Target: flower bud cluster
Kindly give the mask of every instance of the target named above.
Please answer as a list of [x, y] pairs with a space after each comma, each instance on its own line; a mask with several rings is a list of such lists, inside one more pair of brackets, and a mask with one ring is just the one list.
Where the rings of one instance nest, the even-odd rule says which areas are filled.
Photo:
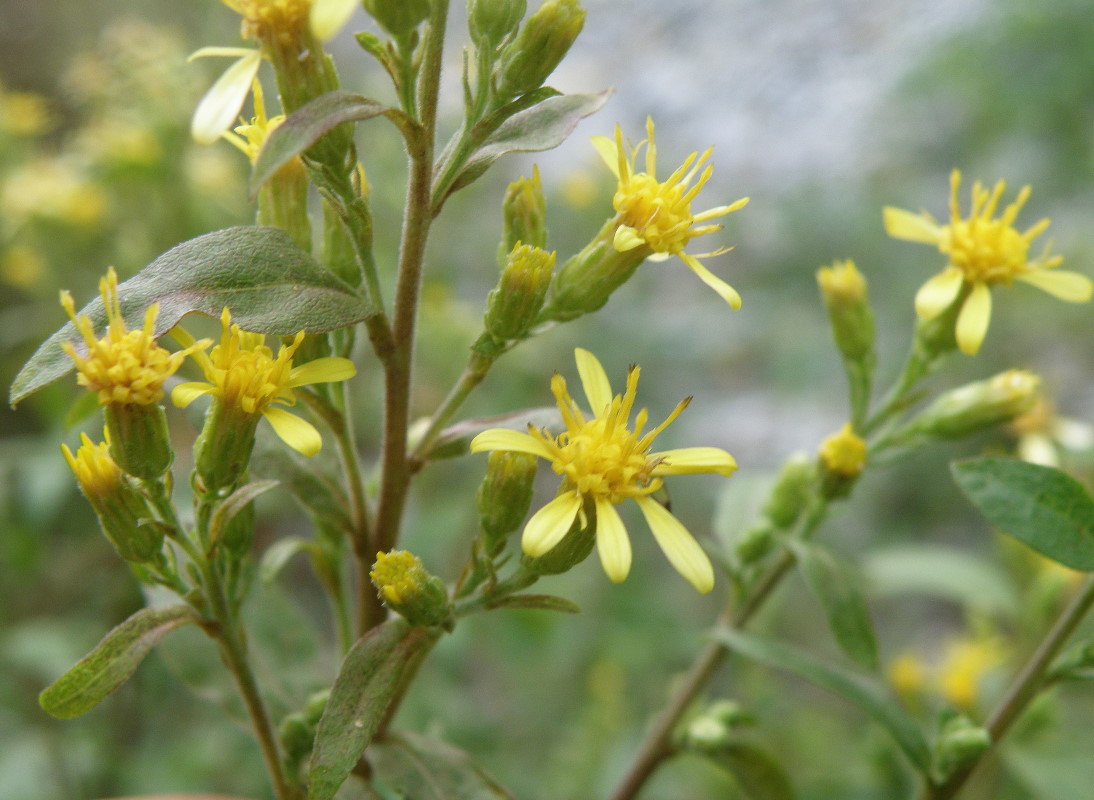
[[514, 98], [540, 87], [562, 60], [583, 28], [586, 12], [577, 0], [546, 0], [520, 27], [515, 36], [502, 50], [499, 67], [498, 94], [501, 98]]
[[369, 575], [383, 603], [389, 608], [403, 616], [411, 624], [425, 626], [443, 626], [451, 623], [452, 611], [447, 591], [442, 581], [427, 571], [419, 558], [408, 551], [377, 552], [377, 559]]

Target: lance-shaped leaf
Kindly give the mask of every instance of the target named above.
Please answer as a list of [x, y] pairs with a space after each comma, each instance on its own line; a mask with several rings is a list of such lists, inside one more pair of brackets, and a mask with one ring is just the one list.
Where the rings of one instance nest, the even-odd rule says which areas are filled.
[[46, 712], [57, 718], [68, 719], [84, 714], [100, 702], [129, 678], [150, 650], [169, 632], [181, 626], [198, 622], [198, 618], [188, 606], [179, 605], [160, 608], [140, 610], [109, 632], [91, 652], [39, 695], [39, 703]]
[[1013, 583], [1001, 569], [987, 560], [956, 548], [932, 543], [928, 545], [898, 545], [871, 552], [863, 559], [863, 570], [874, 596], [888, 596], [909, 593], [918, 593], [941, 598], [967, 607], [992, 613], [1015, 614], [1019, 609], [1019, 594]]
[[212, 543], [218, 541], [222, 528], [250, 503], [260, 495], [272, 489], [278, 485], [278, 480], [263, 480], [249, 483], [237, 489], [233, 493], [218, 504], [210, 519], [209, 528], [209, 538]]
[[571, 601], [561, 597], [547, 594], [536, 594], [526, 593], [509, 595], [487, 603], [487, 607], [493, 609], [530, 609], [547, 610], [575, 614], [580, 613], [580, 607]]
[[438, 630], [411, 626], [401, 618], [393, 618], [372, 630], [357, 642], [346, 655], [317, 728], [314, 748], [309, 769], [309, 800], [331, 800], [372, 740], [398, 688], [405, 669], [424, 652], [439, 635]]
[[877, 667], [877, 649], [873, 626], [865, 600], [855, 583], [856, 577], [829, 551], [817, 545], [799, 540], [789, 540], [788, 544], [811, 591], [821, 604], [835, 638], [845, 653], [862, 666], [872, 669]]
[[[153, 335], [162, 336], [188, 313], [196, 312], [217, 318], [225, 306], [231, 309], [233, 321], [246, 331], [287, 336], [302, 330], [317, 334], [348, 326], [365, 319], [370, 309], [355, 291], [301, 249], [285, 231], [271, 227], [247, 226], [224, 229], [192, 239], [167, 251], [117, 288], [122, 315], [129, 329], [142, 328], [146, 309], [155, 302], [160, 305]], [[74, 364], [60, 345], [69, 340], [82, 352], [85, 346], [71, 321], [43, 343], [18, 374], [10, 389], [10, 401], [13, 405], [31, 393], [68, 373]], [[97, 298], [79, 310], [89, 318], [97, 331], [105, 329], [106, 315], [101, 298]]]
[[328, 473], [322, 461], [317, 461], [322, 455], [313, 457], [307, 465], [300, 462], [303, 458], [287, 448], [272, 445], [271, 437], [259, 436], [249, 467], [251, 474], [258, 477], [276, 480], [291, 494], [304, 509], [326, 523], [344, 532], [352, 532], [353, 528], [347, 508], [348, 502], [343, 491], [333, 476]]
[[1063, 565], [1080, 571], [1094, 571], [1094, 500], [1083, 485], [1059, 470], [1014, 459], [998, 458], [983, 458], [955, 463], [952, 470], [956, 482], [981, 513], [997, 528]]
[[775, 641], [729, 629], [716, 629], [712, 636], [727, 647], [747, 657], [773, 668], [791, 672], [820, 687], [839, 695], [861, 709], [887, 730], [901, 749], [920, 771], [927, 775], [931, 764], [930, 752], [922, 731], [891, 696], [878, 684], [861, 675], [823, 661], [801, 650]]
[[734, 740], [709, 748], [690, 748], [727, 771], [735, 778], [745, 797], [749, 800], [793, 800], [795, 794], [785, 770], [766, 750], [754, 743], [743, 740]]
[[327, 132], [343, 123], [361, 121], [383, 115], [392, 121], [406, 134], [411, 133], [415, 125], [402, 111], [381, 104], [367, 97], [344, 91], [332, 91], [315, 98], [288, 115], [266, 140], [254, 164], [251, 181], [252, 195], [281, 167], [294, 157], [305, 152]]
[[379, 779], [399, 796], [419, 800], [514, 800], [513, 796], [499, 784], [465, 752], [446, 743], [408, 732], [398, 732], [390, 735], [373, 745], [369, 752], [369, 761]]
[[482, 141], [471, 154], [450, 186], [445, 187], [444, 195], [435, 199], [434, 204], [438, 207], [449, 194], [469, 184], [479, 177], [501, 156], [514, 152], [535, 152], [553, 149], [565, 141], [581, 119], [594, 113], [602, 107], [611, 93], [611, 89], [595, 94], [575, 94], [551, 96], [535, 105], [510, 116]]

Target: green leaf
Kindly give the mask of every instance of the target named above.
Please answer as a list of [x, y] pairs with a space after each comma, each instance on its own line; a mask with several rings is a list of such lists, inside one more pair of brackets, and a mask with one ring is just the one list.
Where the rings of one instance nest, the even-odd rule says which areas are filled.
[[299, 537], [291, 536], [279, 540], [266, 549], [259, 562], [259, 576], [262, 583], [268, 584], [275, 580], [277, 576], [292, 557], [298, 553], [310, 551], [315, 545], [309, 540]]
[[693, 750], [729, 772], [734, 777], [745, 796], [751, 800], [792, 800], [795, 796], [794, 790], [784, 769], [767, 751], [753, 743], [741, 740], [729, 742], [710, 749]]
[[1084, 486], [1059, 470], [1014, 459], [984, 458], [954, 463], [951, 469], [957, 483], [980, 512], [996, 527], [1046, 556], [1074, 570], [1094, 571], [1094, 500]]
[[[192, 239], [166, 252], [117, 288], [122, 315], [129, 329], [143, 328], [146, 309], [155, 302], [160, 306], [153, 333], [157, 338], [167, 332], [184, 316], [195, 311], [218, 319], [224, 306], [231, 309], [233, 321], [245, 330], [272, 335], [291, 335], [301, 330], [319, 334], [351, 325], [367, 317], [368, 308], [354, 290], [300, 249], [286, 232], [272, 227], [247, 226], [224, 229]], [[81, 351], [85, 345], [71, 321], [43, 343], [17, 375], [9, 392], [12, 405], [68, 372], [74, 367], [71, 359], [62, 349], [61, 342], [72, 341]], [[80, 310], [99, 332], [105, 327], [106, 317], [101, 298], [97, 298]]]
[[856, 577], [829, 551], [817, 545], [798, 540], [788, 540], [787, 544], [793, 554], [810, 590], [821, 603], [831, 629], [838, 643], [847, 655], [860, 665], [870, 669], [877, 668], [877, 648], [874, 630], [867, 605], [856, 584]]
[[414, 123], [400, 111], [363, 96], [345, 91], [332, 91], [315, 98], [288, 115], [267, 138], [254, 164], [250, 186], [252, 195], [279, 169], [292, 158], [305, 152], [327, 132], [343, 123], [361, 121], [383, 115], [393, 121], [405, 134]]
[[352, 522], [347, 511], [348, 501], [334, 478], [323, 469], [322, 454], [308, 459], [309, 464], [303, 464], [303, 457], [279, 445], [271, 446], [271, 437], [260, 437], [248, 468], [253, 475], [276, 480], [289, 492], [306, 511], [338, 530], [348, 533], [352, 531]]
[[969, 608], [1012, 615], [1019, 610], [1018, 593], [1007, 575], [988, 561], [962, 550], [937, 544], [924, 545], [904, 545], [889, 547], [870, 553], [864, 558], [862, 569], [874, 595], [892, 595], [906, 593], [919, 593], [947, 600]]
[[150, 650], [169, 632], [181, 626], [198, 622], [198, 618], [187, 605], [140, 610], [109, 632], [91, 652], [39, 695], [39, 703], [46, 712], [59, 719], [69, 719], [84, 714], [100, 702], [129, 678]]
[[398, 732], [390, 735], [373, 745], [369, 752], [369, 761], [380, 780], [400, 796], [417, 800], [514, 800], [513, 796], [472, 760], [467, 753], [446, 743], [408, 732]]
[[580, 607], [571, 601], [557, 596], [545, 594], [516, 594], [503, 597], [487, 603], [487, 607], [493, 609], [505, 608], [550, 610], [573, 614], [580, 613]]
[[440, 635], [435, 629], [413, 628], [402, 618], [393, 618], [372, 630], [357, 642], [346, 655], [317, 728], [315, 743], [309, 768], [309, 800], [331, 800], [371, 742], [400, 684], [405, 668]]
[[924, 774], [928, 774], [931, 764], [930, 750], [921, 730], [884, 688], [866, 677], [820, 660], [801, 650], [778, 642], [728, 629], [717, 629], [712, 634], [715, 639], [734, 651], [768, 666], [793, 673], [818, 686], [839, 695], [858, 707], [886, 729], [913, 764]]
[[221, 528], [232, 519], [258, 496], [278, 486], [278, 480], [263, 480], [249, 483], [239, 488], [217, 505], [209, 524], [209, 537], [211, 542], [215, 542], [219, 539]]
[[566, 140], [581, 119], [598, 111], [611, 95], [611, 89], [594, 94], [553, 95], [530, 107], [514, 114], [504, 121], [477, 146], [447, 191], [447, 195], [471, 183], [480, 176], [500, 157], [510, 152], [535, 152], [553, 149]]

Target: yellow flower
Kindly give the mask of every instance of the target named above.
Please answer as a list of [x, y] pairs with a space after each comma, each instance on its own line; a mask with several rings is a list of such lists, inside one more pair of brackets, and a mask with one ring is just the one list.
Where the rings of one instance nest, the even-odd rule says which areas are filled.
[[593, 416], [587, 419], [568, 392], [564, 378], [556, 373], [551, 384], [567, 430], [558, 436], [530, 427], [528, 433], [492, 428], [477, 435], [470, 444], [472, 453], [494, 450], [529, 453], [546, 459], [565, 480], [559, 495], [531, 517], [523, 531], [523, 552], [535, 558], [548, 552], [562, 540], [588, 500], [596, 509], [596, 542], [602, 565], [609, 578], [616, 583], [626, 578], [631, 565], [631, 550], [625, 526], [614, 506], [629, 498], [637, 502], [656, 540], [675, 569], [703, 594], [713, 587], [714, 575], [711, 563], [690, 533], [670, 512], [649, 496], [663, 485], [663, 476], [705, 473], [732, 474], [737, 468], [732, 455], [715, 447], [693, 447], [651, 453], [652, 442], [690, 402], [690, 398], [680, 403], [664, 422], [643, 435], [648, 413], [644, 408], [637, 413], [633, 431], [628, 427], [640, 371], [636, 365], [629, 369], [625, 394], [613, 396], [607, 376], [598, 360], [585, 349], [574, 350], [581, 381]]
[[827, 471], [842, 478], [853, 478], [860, 474], [865, 467], [867, 458], [867, 443], [853, 432], [851, 425], [847, 423], [838, 432], [827, 437], [821, 444], [819, 455], [821, 461]]
[[1004, 654], [999, 644], [994, 639], [978, 638], [974, 639], [963, 638], [951, 641], [947, 646], [943, 659], [938, 668], [937, 685], [940, 692], [949, 702], [961, 709], [969, 709], [976, 703], [983, 678], [1003, 661]]
[[118, 492], [123, 480], [123, 473], [110, 455], [109, 436], [108, 441], [95, 445], [85, 433], [81, 433], [81, 444], [75, 455], [65, 444], [61, 445], [62, 451], [83, 492], [93, 500], [110, 497]]
[[1086, 275], [1054, 269], [1063, 262], [1063, 257], [1050, 255], [1049, 246], [1038, 256], [1031, 258], [1029, 252], [1032, 241], [1050, 225], [1049, 219], [1042, 219], [1023, 232], [1013, 227], [1016, 217], [1030, 195], [1030, 186], [1025, 186], [999, 216], [995, 216], [1006, 185], [1001, 180], [990, 191], [978, 181], [974, 183], [971, 195], [972, 204], [968, 217], [962, 217], [958, 197], [961, 175], [956, 168], [951, 175], [950, 224], [942, 226], [927, 212], [917, 214], [890, 207], [884, 208], [884, 223], [888, 234], [895, 238], [936, 245], [950, 259], [946, 268], [926, 282], [916, 295], [916, 310], [920, 317], [930, 320], [942, 313], [968, 288], [957, 319], [956, 340], [961, 351], [971, 355], [978, 352], [989, 325], [991, 309], [990, 285], [1009, 285], [1016, 280], [1031, 284], [1067, 302], [1088, 302], [1094, 292], [1094, 284]]
[[[346, 380], [356, 374], [356, 369], [349, 359], [337, 357], [319, 358], [299, 366], [293, 366], [293, 356], [306, 335], [299, 331], [291, 344], [282, 344], [276, 358], [265, 342], [265, 335], [243, 331], [232, 322], [229, 308], [222, 311], [222, 335], [220, 343], [207, 355], [199, 349], [192, 354], [203, 369], [207, 382], [189, 382], [178, 385], [172, 391], [172, 402], [179, 407], [186, 407], [200, 396], [212, 395], [226, 407], [240, 410], [249, 415], [261, 414], [285, 443], [307, 456], [315, 455], [321, 448], [321, 436], [312, 424], [280, 407], [295, 405], [294, 389], [308, 384]], [[192, 341], [192, 336], [181, 330], [174, 335], [185, 343]]]
[[[604, 137], [594, 137], [593, 144], [618, 180], [613, 202], [619, 224], [615, 232], [613, 244], [617, 251], [624, 252], [644, 247], [648, 249], [651, 260], [663, 260], [676, 255], [735, 310], [741, 306], [741, 298], [735, 290], [704, 267], [699, 259], [723, 254], [729, 249], [724, 247], [708, 253], [692, 254], [684, 252], [691, 239], [720, 230], [722, 225], [702, 223], [728, 214], [746, 205], [750, 198], [742, 198], [729, 205], [718, 206], [696, 214], [692, 213], [691, 204], [711, 175], [714, 166], [707, 163], [713, 148], [690, 154], [679, 168], [663, 181], [656, 179], [656, 151], [653, 119], [647, 119], [648, 139], [633, 147], [624, 146], [621, 129], [617, 125], [614, 141]], [[645, 172], [637, 171], [637, 158], [645, 144]], [[696, 174], [699, 178], [689, 187]]]
[[110, 267], [106, 277], [100, 280], [99, 287], [108, 322], [105, 334], [101, 339], [96, 338], [93, 325], [86, 315], [76, 315], [73, 299], [67, 291], [61, 291], [61, 303], [84, 340], [87, 355], [82, 355], [70, 341], [60, 345], [74, 361], [78, 372], [78, 383], [97, 393], [100, 405], [119, 404], [151, 405], [163, 399], [163, 382], [178, 369], [186, 355], [207, 347], [211, 341], [190, 342], [183, 351], [172, 353], [159, 346], [152, 335], [159, 306], [154, 303], [146, 310], [143, 329], [129, 330], [123, 317], [117, 292], [117, 273]]
[[220, 135], [236, 147], [247, 156], [253, 164], [268, 136], [285, 120], [285, 115], [277, 115], [271, 118], [267, 118], [263, 92], [259, 80], [254, 80], [252, 89], [254, 97], [254, 116], [249, 123], [244, 123], [235, 127], [233, 131], [225, 131]]

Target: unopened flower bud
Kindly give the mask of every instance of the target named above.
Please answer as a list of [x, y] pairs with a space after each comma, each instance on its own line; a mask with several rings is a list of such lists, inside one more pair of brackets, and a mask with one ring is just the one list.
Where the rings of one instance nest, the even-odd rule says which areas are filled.
[[440, 579], [427, 571], [419, 558], [408, 551], [377, 552], [377, 559], [369, 575], [384, 605], [403, 616], [413, 625], [428, 626], [442, 626], [450, 623], [452, 611], [444, 584]]
[[468, 0], [467, 10], [469, 29], [473, 40], [479, 49], [492, 50], [498, 47], [508, 35], [516, 29], [526, 12], [526, 0]]
[[109, 432], [106, 442], [96, 445], [84, 434], [80, 435], [82, 443], [75, 455], [63, 444], [62, 451], [83, 493], [87, 498], [98, 516], [104, 534], [124, 559], [139, 563], [154, 561], [159, 557], [163, 540], [163, 532], [155, 526], [147, 523], [152, 516], [143, 497], [110, 456]]
[[125, 473], [144, 480], [153, 480], [162, 477], [172, 465], [174, 455], [168, 432], [165, 412], [161, 406], [127, 403], [104, 405], [104, 416], [109, 437], [111, 457]]
[[194, 447], [196, 472], [201, 482], [201, 488], [207, 494], [226, 494], [241, 481], [249, 464], [255, 441], [255, 436], [260, 415], [247, 413], [238, 406], [223, 402], [220, 397], [214, 397], [206, 413], [204, 425]]
[[619, 223], [614, 218], [607, 222], [594, 239], [581, 251], [563, 264], [552, 287], [551, 298], [544, 314], [546, 318], [558, 321], [567, 321], [601, 308], [613, 292], [629, 279], [652, 251], [647, 247], [638, 247], [620, 252], [614, 247], [614, 235]]
[[859, 362], [872, 358], [875, 332], [874, 317], [867, 300], [867, 285], [865, 279], [851, 260], [833, 262], [833, 266], [819, 268], [817, 278], [825, 306], [828, 312], [834, 338], [841, 353], [847, 360]]
[[548, 0], [525, 21], [513, 39], [502, 51], [498, 93], [501, 98], [513, 98], [539, 88], [562, 60], [582, 29], [586, 12], [577, 0]]
[[538, 166], [534, 167], [531, 179], [522, 177], [510, 183], [503, 201], [503, 238], [499, 248], [499, 266], [503, 266], [510, 252], [521, 243], [539, 248], [546, 248], [547, 235], [545, 218], [546, 208]]
[[822, 481], [822, 491], [828, 498], [838, 498], [847, 494], [854, 482], [865, 468], [867, 457], [867, 444], [863, 439], [855, 434], [848, 423], [838, 432], [826, 438], [822, 443], [818, 452], [819, 460], [823, 470]]
[[791, 456], [783, 465], [763, 509], [763, 513], [776, 528], [786, 529], [797, 520], [810, 498], [816, 476], [815, 462], [804, 453], [798, 453]]
[[499, 340], [503, 341], [523, 338], [533, 326], [542, 307], [554, 272], [555, 252], [549, 253], [534, 246], [518, 244], [510, 254], [496, 287], [489, 293], [484, 323], [486, 331]]
[[975, 762], [991, 745], [991, 736], [987, 730], [974, 724], [969, 718], [963, 715], [954, 715], [944, 722], [935, 743], [934, 762], [936, 776], [939, 780], [944, 781], [959, 770]]
[[762, 559], [771, 552], [775, 544], [775, 538], [773, 528], [769, 521], [762, 520], [745, 529], [736, 540], [734, 551], [737, 558], [742, 565], [747, 566], [755, 563]]
[[529, 509], [533, 493], [533, 484], [537, 469], [537, 458], [530, 454], [505, 451], [492, 451], [489, 456], [486, 475], [477, 493], [477, 506], [480, 517], [484, 550], [491, 555], [496, 555], [502, 548], [506, 539], [519, 528]]
[[910, 425], [912, 432], [947, 439], [959, 438], [995, 425], [1008, 422], [1032, 409], [1037, 399], [1040, 388], [1039, 376], [1024, 370], [1008, 370], [989, 379], [972, 383], [945, 393], [920, 414]]
[[401, 37], [409, 33], [428, 16], [430, 9], [429, 0], [363, 0], [364, 8], [386, 32], [396, 37]]

